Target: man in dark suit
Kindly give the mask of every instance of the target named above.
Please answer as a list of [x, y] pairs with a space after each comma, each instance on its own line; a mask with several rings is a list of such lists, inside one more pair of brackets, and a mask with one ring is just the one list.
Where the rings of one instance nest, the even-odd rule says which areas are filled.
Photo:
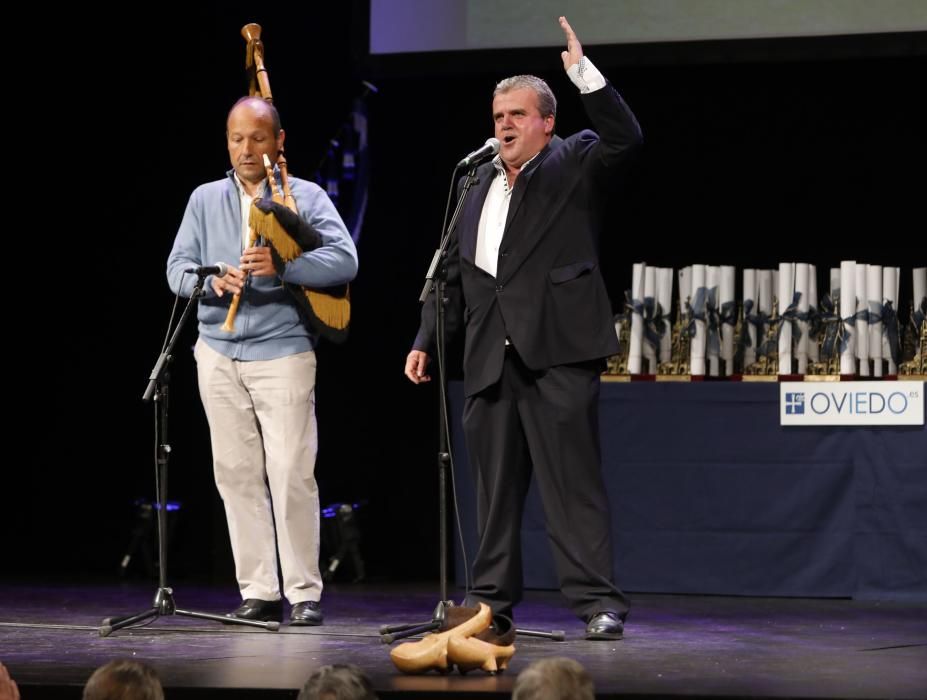
[[[642, 137], [636, 119], [617, 92], [583, 54], [581, 44], [565, 18], [559, 18], [568, 46], [561, 54], [568, 76], [580, 90], [584, 106], [599, 135], [587, 130], [563, 139], [553, 134], [557, 103], [546, 82], [533, 76], [516, 76], [499, 82], [494, 92], [493, 118], [501, 149], [496, 159], [478, 168], [479, 184], [472, 188], [453, 236], [447, 259], [448, 332], [464, 327], [464, 430], [476, 480], [479, 547], [473, 566], [474, 586], [467, 598], [488, 603], [495, 613], [509, 615], [522, 594], [520, 532], [524, 503], [532, 471], [539, 487], [561, 588], [575, 613], [586, 622], [588, 639], [620, 639], [629, 606], [627, 598], [613, 583], [608, 504], [602, 479], [598, 427], [599, 376], [606, 357], [618, 351], [610, 302], [599, 270], [597, 248], [604, 199], [614, 196], [616, 178]], [[416, 384], [430, 379], [426, 372], [435, 333], [434, 303], [424, 304], [420, 330], [406, 362], [405, 375]]]

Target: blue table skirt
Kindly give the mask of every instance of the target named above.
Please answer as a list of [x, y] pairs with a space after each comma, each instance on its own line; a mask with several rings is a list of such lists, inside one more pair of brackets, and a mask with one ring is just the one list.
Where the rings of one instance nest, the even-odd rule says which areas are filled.
[[[626, 591], [764, 596], [854, 597], [862, 599], [927, 600], [927, 427], [780, 427], [777, 383], [602, 383], [600, 410], [604, 474], [611, 510], [614, 574], [619, 586]], [[528, 588], [558, 589], [538, 494], [532, 484], [523, 524], [524, 577]], [[460, 423], [463, 400], [461, 383], [450, 385], [457, 492], [463, 536], [471, 562], [477, 539], [473, 485]], [[456, 581], [463, 586], [464, 568], [459, 545], [456, 549]]]

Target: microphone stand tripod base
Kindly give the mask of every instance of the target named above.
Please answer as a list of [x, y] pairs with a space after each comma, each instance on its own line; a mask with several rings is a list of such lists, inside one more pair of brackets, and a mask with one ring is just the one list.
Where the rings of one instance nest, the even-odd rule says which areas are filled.
[[117, 617], [109, 617], [102, 620], [99, 632], [99, 637], [106, 637], [115, 631], [141, 622], [150, 618], [173, 615], [177, 615], [220, 622], [224, 624], [237, 624], [262, 628], [272, 631], [277, 631], [281, 623], [274, 621], [267, 622], [252, 620], [246, 620], [229, 616], [178, 609], [175, 604], [172, 588], [163, 587], [158, 589], [155, 595], [152, 608], [139, 614]]
[[448, 620], [448, 610], [455, 607], [453, 601], [440, 601], [436, 606], [430, 622], [389, 625], [382, 625], [379, 630], [382, 644], [389, 644], [401, 639], [445, 628]]
[[113, 632], [149, 619], [163, 616], [176, 615], [214, 621], [226, 624], [239, 624], [276, 631], [280, 623], [241, 619], [236, 617], [177, 609], [173, 597], [173, 590], [167, 584], [167, 555], [166, 532], [168, 465], [171, 449], [168, 434], [169, 375], [166, 371], [173, 357], [173, 353], [182, 329], [191, 315], [197, 299], [201, 296], [204, 278], [200, 277], [188, 302], [168, 341], [162, 351], [149, 378], [149, 382], [143, 396], [144, 402], [155, 400], [155, 423], [156, 441], [158, 445], [156, 461], [156, 477], [158, 553], [159, 585], [151, 608], [137, 614], [104, 618], [99, 629], [99, 636], [106, 637]]

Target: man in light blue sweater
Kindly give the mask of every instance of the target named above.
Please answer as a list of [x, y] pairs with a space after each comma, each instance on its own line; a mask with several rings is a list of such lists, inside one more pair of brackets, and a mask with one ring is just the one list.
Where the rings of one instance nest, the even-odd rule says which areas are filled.
[[[183, 296], [191, 296], [197, 279], [186, 271], [192, 267], [219, 264], [224, 274], [208, 276], [198, 310], [199, 338], [194, 349], [200, 393], [209, 424], [216, 484], [225, 505], [238, 582], [244, 603], [229, 615], [245, 619], [282, 621], [283, 610], [278, 575], [277, 550], [283, 579], [283, 595], [291, 603], [290, 624], [317, 625], [322, 623], [319, 557], [319, 498], [314, 472], [317, 444], [315, 409], [316, 335], [308, 329], [293, 297], [283, 283], [314, 287], [329, 287], [348, 283], [357, 272], [357, 250], [339, 214], [325, 192], [313, 183], [295, 178], [288, 179], [299, 210], [298, 226], [303, 239], [313, 241], [299, 257], [285, 263], [268, 247], [250, 244], [249, 212], [253, 200], [267, 213], [274, 213], [262, 156], [275, 163], [285, 138], [276, 109], [258, 97], [239, 99], [227, 116], [227, 143], [233, 169], [221, 180], [199, 186], [191, 196], [167, 264], [169, 288]], [[222, 330], [234, 294], [241, 296], [233, 331]], [[281, 222], [289, 231], [295, 223], [280, 216]]]

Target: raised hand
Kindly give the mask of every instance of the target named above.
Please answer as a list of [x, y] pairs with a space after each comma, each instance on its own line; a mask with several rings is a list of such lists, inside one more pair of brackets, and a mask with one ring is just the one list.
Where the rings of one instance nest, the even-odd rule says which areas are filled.
[[582, 46], [572, 28], [565, 17], [563, 15], [559, 19], [559, 23], [565, 34], [567, 45], [567, 50], [560, 53], [565, 70], [569, 69], [572, 65], [579, 63], [583, 55]]

